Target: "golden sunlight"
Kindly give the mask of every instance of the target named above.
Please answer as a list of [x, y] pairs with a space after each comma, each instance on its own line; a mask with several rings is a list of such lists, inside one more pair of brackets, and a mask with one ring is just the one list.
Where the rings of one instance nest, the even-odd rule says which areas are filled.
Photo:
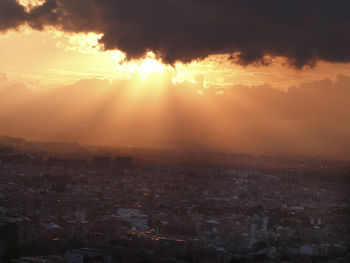
[[155, 54], [149, 51], [144, 59], [126, 62], [125, 59], [125, 54], [119, 51], [115, 51], [111, 56], [115, 61], [117, 65], [117, 70], [119, 71], [123, 71], [126, 73], [128, 73], [129, 77], [134, 74], [137, 73], [143, 82], [147, 79], [150, 74], [155, 73], [160, 73], [164, 72], [165, 68], [167, 67], [155, 58]]
[[146, 58], [146, 59], [142, 61], [137, 70], [140, 75], [141, 79], [144, 78], [145, 78], [150, 74], [156, 72], [163, 72], [165, 67], [163, 64], [153, 58]]
[[29, 10], [37, 6], [41, 5], [46, 1], [42, 0], [18, 0], [19, 4], [23, 5], [27, 10]]

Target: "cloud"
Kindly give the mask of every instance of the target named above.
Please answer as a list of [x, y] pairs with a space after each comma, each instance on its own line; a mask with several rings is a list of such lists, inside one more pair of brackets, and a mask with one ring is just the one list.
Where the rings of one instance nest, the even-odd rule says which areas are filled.
[[341, 158], [350, 157], [350, 124], [348, 120], [350, 115], [350, 77], [340, 75], [337, 81], [326, 80], [308, 83], [282, 91], [267, 85], [251, 87], [245, 86], [234, 86], [228, 89], [203, 88], [203, 83], [191, 83], [187, 82], [172, 84], [171, 75], [160, 81], [157, 73], [144, 83], [136, 74], [129, 80], [116, 80], [112, 83], [101, 80], [83, 80], [71, 85], [36, 92], [32, 92], [21, 85], [0, 86], [0, 117], [1, 121], [0, 134], [16, 135], [38, 140], [54, 140], [77, 141], [82, 143], [155, 148], [164, 148], [194, 150], [207, 150], [237, 152], [264, 153], [278, 152], [304, 154], [321, 154]]
[[213, 54], [232, 54], [233, 62], [244, 65], [252, 64], [257, 65], [264, 65], [269, 63], [269, 57], [281, 56], [287, 58], [290, 64], [298, 68], [308, 65], [313, 66], [320, 60], [331, 62], [350, 62], [350, 12], [350, 2], [346, 0], [285, 0], [225, 0], [221, 1], [213, 0], [151, 0], [147, 1], [129, 0], [46, 0], [45, 4], [32, 9], [29, 14], [24, 15], [21, 7], [15, 4], [15, 0], [1, 0], [1, 9], [3, 13], [0, 18], [7, 23], [1, 23], [0, 31], [18, 26], [21, 18], [35, 28], [40, 30], [47, 26], [55, 26], [70, 32], [94, 32], [103, 34], [101, 42], [106, 49], [119, 49], [126, 52], [128, 59], [139, 58], [145, 55], [147, 51], [152, 51], [166, 63], [172, 64], [177, 61], [188, 62], [206, 57]]
[[16, 28], [25, 22], [26, 18], [26, 13], [23, 7], [13, 0], [1, 0], [0, 3], [0, 31], [7, 31], [7, 30]]

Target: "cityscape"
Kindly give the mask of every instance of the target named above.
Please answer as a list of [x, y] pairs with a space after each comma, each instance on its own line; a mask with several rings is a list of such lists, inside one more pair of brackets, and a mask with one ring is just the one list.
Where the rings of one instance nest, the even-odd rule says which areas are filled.
[[292, 156], [258, 156], [239, 154], [207, 153], [185, 153], [160, 150], [132, 149], [119, 149], [81, 146], [75, 143], [33, 142], [18, 138], [0, 137], [0, 168], [1, 254], [4, 262], [27, 263], [130, 262], [334, 262], [345, 262], [349, 261], [350, 227], [349, 162]]
[[350, 263], [350, 0], [0, 0], [0, 263], [311, 263]]

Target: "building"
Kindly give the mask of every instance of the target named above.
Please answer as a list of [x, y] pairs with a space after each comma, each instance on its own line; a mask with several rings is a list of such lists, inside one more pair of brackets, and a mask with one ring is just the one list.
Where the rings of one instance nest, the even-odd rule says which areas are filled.
[[18, 256], [18, 226], [17, 222], [7, 221], [3, 222], [0, 222], [0, 254], [2, 254], [2, 260], [7, 261]]
[[93, 159], [93, 164], [95, 168], [96, 169], [101, 170], [110, 169], [111, 167], [111, 157], [107, 156], [95, 156]]
[[148, 216], [141, 213], [140, 210], [136, 209], [128, 208], [119, 208], [117, 212], [117, 214], [116, 219], [122, 222], [126, 222], [130, 224], [132, 231], [141, 232], [146, 231], [149, 229], [148, 224]]
[[68, 250], [65, 254], [65, 262], [68, 263], [110, 263], [112, 260], [107, 250], [99, 248], [79, 248], [81, 249], [76, 249]]
[[11, 263], [64, 263], [64, 260], [62, 256], [56, 255], [50, 255], [52, 256], [47, 256], [25, 257], [21, 257], [11, 261]]
[[128, 170], [133, 169], [134, 165], [133, 158], [129, 156], [118, 156], [120, 157], [116, 157], [113, 162], [113, 166], [114, 170], [120, 171], [121, 170]]

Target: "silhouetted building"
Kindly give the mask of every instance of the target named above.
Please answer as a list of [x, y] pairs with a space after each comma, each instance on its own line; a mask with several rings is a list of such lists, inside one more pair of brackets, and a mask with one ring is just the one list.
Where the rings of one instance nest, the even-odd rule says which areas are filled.
[[71, 159], [69, 160], [68, 161], [68, 166], [69, 168], [78, 169], [83, 169], [87, 167], [87, 161], [84, 159]]
[[87, 161], [84, 159], [65, 159], [53, 157], [49, 157], [46, 161], [46, 162], [49, 167], [58, 167], [76, 169], [82, 169], [86, 168], [87, 164]]
[[20, 165], [22, 164], [26, 164], [31, 162], [34, 160], [33, 156], [25, 154], [3, 154], [5, 155], [0, 155], [0, 161], [4, 163], [8, 163]]
[[53, 157], [49, 157], [46, 162], [48, 166], [53, 167], [65, 167], [65, 160], [60, 158]]
[[115, 158], [113, 164], [113, 168], [116, 170], [124, 170], [133, 169], [134, 167], [134, 165], [133, 158], [129, 156], [120, 156]]
[[13, 151], [13, 148], [9, 147], [1, 147], [0, 145], [0, 154], [9, 154], [13, 153], [14, 149]]
[[111, 158], [108, 156], [95, 156], [93, 160], [94, 167], [97, 169], [107, 169], [111, 168]]
[[8, 261], [13, 258], [16, 258], [18, 255], [18, 226], [17, 222], [12, 222], [8, 221], [6, 222], [0, 222], [0, 249], [2, 252], [2, 258], [4, 261]]

